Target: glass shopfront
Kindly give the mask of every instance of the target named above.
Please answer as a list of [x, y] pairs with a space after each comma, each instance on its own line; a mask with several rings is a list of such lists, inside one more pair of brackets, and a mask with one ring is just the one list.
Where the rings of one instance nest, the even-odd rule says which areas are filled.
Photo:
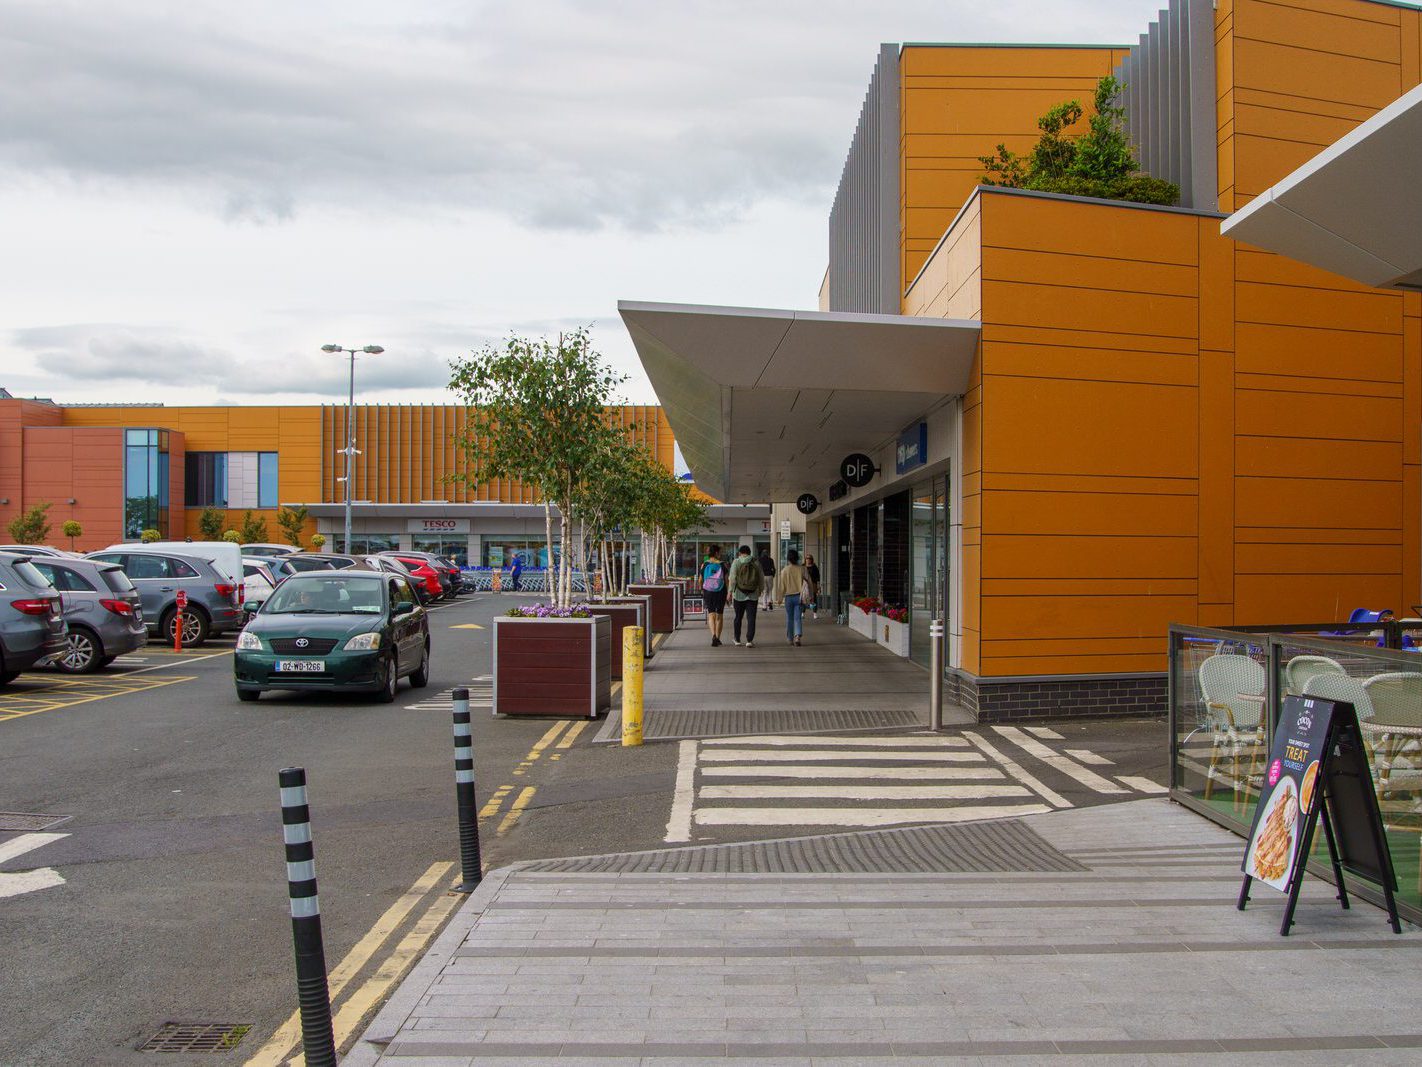
[[461, 567], [468, 566], [468, 534], [448, 536], [415, 535], [412, 539], [412, 548], [416, 551], [432, 553], [442, 557], [452, 559]]
[[911, 543], [910, 657], [916, 662], [927, 666], [930, 657], [929, 632], [931, 620], [940, 617], [947, 621], [948, 559], [948, 483], [946, 478], [938, 478], [914, 488], [912, 495]]

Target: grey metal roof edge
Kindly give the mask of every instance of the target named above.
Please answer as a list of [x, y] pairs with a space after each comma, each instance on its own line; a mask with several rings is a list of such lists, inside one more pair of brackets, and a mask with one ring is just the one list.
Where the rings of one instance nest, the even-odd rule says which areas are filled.
[[1051, 49], [1097, 49], [1128, 50], [1134, 46], [1130, 44], [1087, 42], [940, 42], [906, 41], [899, 44], [900, 51], [909, 47], [926, 48], [993, 48], [1006, 49], [1010, 48]]
[[972, 205], [975, 198], [983, 193], [1000, 194], [1103, 206], [1121, 207], [1131, 209], [1170, 213], [1225, 220], [1231, 217], [1221, 212], [1165, 205], [1155, 205], [1129, 201], [1100, 198], [980, 184], [974, 187], [968, 198], [960, 208], [904, 291], [904, 296], [911, 290], [954, 229], [963, 215]]
[[789, 322], [813, 322], [843, 324], [880, 325], [896, 327], [918, 327], [979, 331], [982, 324], [977, 320], [930, 318], [916, 316], [803, 309], [780, 309], [682, 303], [618, 300], [618, 314], [646, 312], [664, 314], [721, 315], [785, 320]]

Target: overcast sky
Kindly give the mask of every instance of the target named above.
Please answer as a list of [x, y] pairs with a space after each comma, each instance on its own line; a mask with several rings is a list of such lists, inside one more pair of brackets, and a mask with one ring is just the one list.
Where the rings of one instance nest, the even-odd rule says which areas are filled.
[[357, 369], [362, 401], [446, 402], [447, 361], [491, 339], [591, 323], [597, 347], [630, 376], [624, 396], [638, 402], [655, 400], [615, 310], [618, 298], [813, 308], [825, 263], [827, 213], [880, 41], [1132, 42], [1158, 6], [1138, 0], [812, 0], [438, 2], [136, 0], [5, 0], [0, 18], [0, 387], [59, 400], [229, 403], [345, 401], [345, 364], [318, 352], [322, 343], [386, 346]]

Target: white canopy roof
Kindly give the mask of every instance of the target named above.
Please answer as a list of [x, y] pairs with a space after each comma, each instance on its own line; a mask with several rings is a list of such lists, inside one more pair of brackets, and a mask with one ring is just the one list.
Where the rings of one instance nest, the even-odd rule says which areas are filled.
[[839, 462], [848, 454], [882, 445], [947, 397], [965, 393], [980, 330], [979, 322], [902, 316], [724, 307], [621, 301], [618, 308], [699, 487], [726, 502], [785, 502], [806, 491], [819, 491], [838, 478]]
[[1371, 286], [1422, 289], [1422, 86], [1416, 87], [1223, 221], [1220, 231], [1230, 238], [1291, 257]]

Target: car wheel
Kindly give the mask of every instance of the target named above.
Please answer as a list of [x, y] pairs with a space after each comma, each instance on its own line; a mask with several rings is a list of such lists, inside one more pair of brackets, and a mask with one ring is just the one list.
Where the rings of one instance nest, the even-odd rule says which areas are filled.
[[97, 636], [91, 631], [81, 627], [72, 629], [68, 633], [66, 650], [54, 659], [55, 666], [63, 673], [74, 674], [90, 673], [99, 669], [104, 663], [102, 646]]
[[428, 642], [426, 642], [420, 666], [408, 677], [412, 688], [423, 688], [427, 686], [429, 681], [429, 657], [430, 651]]
[[236, 691], [238, 698], [241, 702], [255, 702], [260, 699], [261, 693], [259, 690], [242, 689], [238, 688]]
[[396, 698], [396, 692], [399, 678], [398, 659], [397, 654], [392, 650], [390, 657], [386, 665], [386, 675], [384, 685], [377, 695], [377, 699], [382, 703], [393, 703]]
[[[206, 616], [190, 607], [184, 611], [183, 622], [183, 634], [182, 643], [184, 648], [200, 646], [205, 643], [209, 635], [209, 627]], [[170, 609], [164, 616], [161, 632], [165, 635], [167, 645], [172, 645], [175, 638], [176, 620], [176, 609]]]

